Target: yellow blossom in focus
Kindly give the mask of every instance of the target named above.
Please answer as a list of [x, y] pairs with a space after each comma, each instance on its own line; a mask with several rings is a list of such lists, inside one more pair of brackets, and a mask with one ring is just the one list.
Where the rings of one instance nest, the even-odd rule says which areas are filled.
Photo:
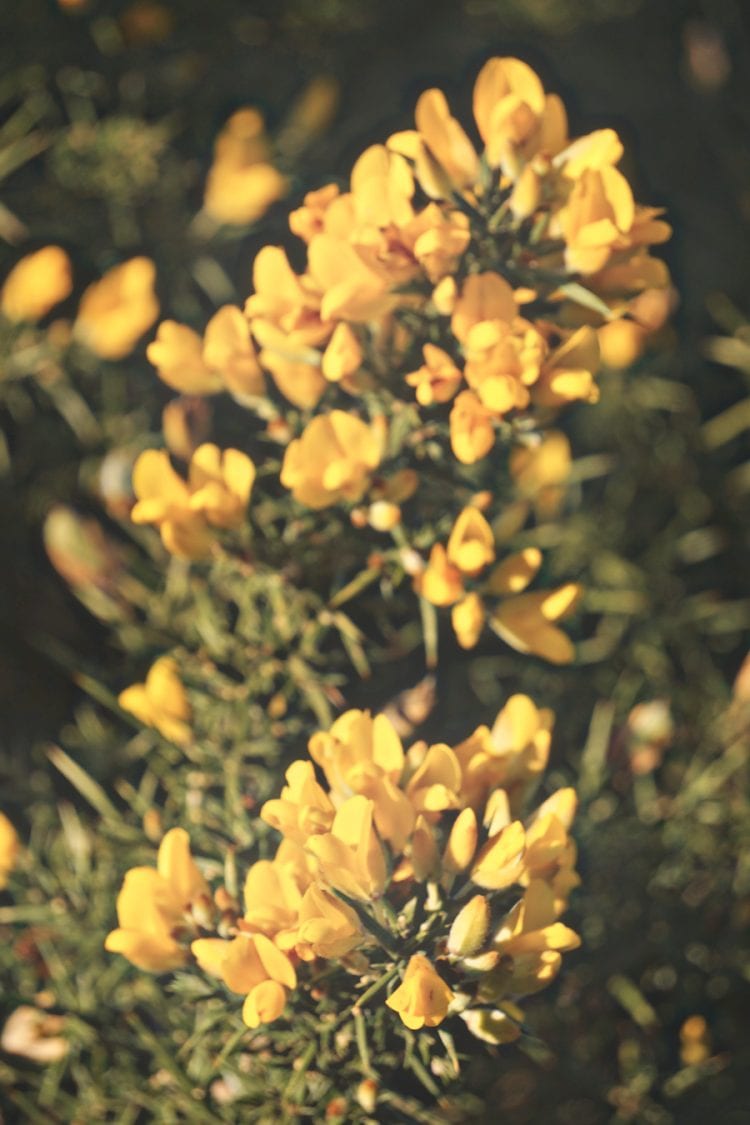
[[193, 906], [209, 900], [209, 890], [190, 853], [189, 837], [183, 828], [174, 828], [165, 835], [159, 849], [156, 869], [148, 867], [137, 867], [128, 871], [117, 900], [118, 928], [106, 936], [105, 947], [108, 951], [120, 953], [139, 968], [154, 972], [165, 972], [185, 964], [187, 952], [178, 939], [183, 931], [192, 927], [191, 913]]
[[186, 745], [192, 739], [190, 721], [192, 717], [192, 709], [179, 676], [177, 663], [173, 658], [166, 656], [158, 659], [148, 672], [145, 683], [135, 684], [125, 689], [118, 697], [118, 702], [122, 709], [134, 715], [142, 722], [157, 729], [166, 739], [180, 745]]
[[507, 175], [515, 176], [522, 163], [536, 155], [553, 156], [563, 148], [567, 138], [567, 122], [564, 107], [557, 95], [545, 95], [541, 80], [524, 61], [510, 57], [497, 57], [489, 60], [478, 74], [474, 89], [474, 114], [480, 134], [485, 144], [485, 156], [491, 168], [501, 166]]
[[475, 895], [457, 914], [448, 936], [447, 949], [450, 954], [456, 957], [470, 956], [476, 952], [484, 942], [490, 923], [490, 906], [487, 897], [482, 895]]
[[444, 1020], [453, 997], [452, 991], [439, 975], [427, 958], [420, 954], [416, 954], [411, 957], [404, 974], [402, 983], [386, 1000], [386, 1005], [399, 1014], [404, 1024], [412, 1030], [437, 1026]]
[[362, 932], [355, 912], [338, 898], [316, 884], [312, 884], [306, 891], [299, 908], [296, 951], [304, 961], [313, 957], [334, 958], [342, 957], [362, 943]]
[[15, 865], [20, 848], [18, 835], [12, 823], [4, 814], [0, 812], [0, 891], [7, 885], [9, 874]]
[[70, 260], [66, 252], [58, 246], [47, 246], [23, 258], [15, 265], [6, 278], [0, 291], [0, 311], [10, 321], [37, 321], [44, 317], [54, 306], [68, 297], [72, 290], [72, 269]]
[[287, 785], [282, 789], [280, 797], [265, 802], [261, 811], [262, 819], [289, 839], [304, 844], [311, 835], [329, 831], [335, 814], [334, 807], [328, 796], [316, 780], [314, 768], [311, 762], [299, 760], [291, 764], [286, 773]]
[[385, 887], [387, 876], [384, 854], [373, 824], [374, 802], [356, 794], [342, 804], [335, 816], [330, 833], [315, 835], [307, 842], [307, 850], [316, 860], [323, 880], [332, 888], [354, 899], [365, 901], [378, 897]]
[[132, 351], [140, 338], [154, 323], [159, 313], [159, 305], [154, 289], [156, 271], [152, 261], [144, 257], [136, 257], [110, 270], [98, 281], [89, 286], [82, 295], [73, 329], [74, 335], [83, 345], [102, 359], [113, 360], [121, 359]]
[[273, 165], [268, 158], [269, 150], [262, 115], [250, 106], [236, 111], [225, 124], [216, 141], [214, 153], [214, 161], [207, 177], [204, 199], [204, 210], [219, 223], [242, 224], [254, 222], [264, 214], [272, 204], [283, 197], [288, 192], [288, 181]]
[[215, 939], [198, 939], [191, 944], [191, 951], [205, 971], [221, 977], [230, 990], [246, 995], [242, 1014], [245, 1024], [252, 1028], [271, 1022], [280, 1016], [286, 1004], [287, 991], [296, 987], [296, 974], [290, 959], [262, 934], [241, 934], [230, 941]]
[[618, 243], [630, 232], [635, 216], [635, 206], [631, 190], [624, 176], [613, 167], [606, 165], [598, 169], [586, 168], [576, 180], [566, 203], [556, 215], [551, 230], [561, 235], [566, 242], [565, 261], [568, 270], [586, 275], [596, 273], [606, 265]]
[[369, 425], [354, 415], [340, 410], [335, 410], [330, 413], [313, 418], [299, 438], [291, 442], [286, 451], [281, 472], [281, 483], [291, 490], [296, 500], [314, 509], [322, 509], [343, 500], [355, 502], [361, 499], [370, 484], [371, 475], [380, 463], [383, 450], [384, 431], [375, 424]]

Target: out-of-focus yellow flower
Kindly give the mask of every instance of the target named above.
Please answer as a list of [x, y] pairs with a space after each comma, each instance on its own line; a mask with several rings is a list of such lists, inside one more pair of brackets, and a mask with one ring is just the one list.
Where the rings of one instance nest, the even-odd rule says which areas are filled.
[[464, 593], [463, 579], [458, 568], [449, 561], [445, 547], [436, 543], [431, 550], [429, 561], [424, 570], [415, 577], [414, 584], [415, 590], [430, 603], [437, 606], [449, 606], [459, 600]]
[[504, 600], [491, 616], [490, 621], [492, 627], [505, 642], [520, 652], [533, 654], [556, 664], [570, 663], [574, 659], [575, 649], [569, 637], [554, 624], [573, 612], [582, 594], [582, 589], [578, 584], [569, 583], [554, 590], [520, 594]]
[[561, 235], [566, 242], [565, 261], [568, 270], [586, 275], [595, 273], [605, 266], [618, 243], [630, 232], [635, 216], [635, 206], [630, 186], [620, 172], [607, 164], [598, 169], [586, 168], [575, 181], [566, 204], [557, 214], [550, 229]]
[[556, 95], [546, 96], [541, 82], [535, 72], [523, 61], [509, 56], [489, 59], [478, 75], [474, 89], [474, 114], [480, 134], [485, 144], [485, 156], [491, 168], [501, 166], [506, 174], [514, 176], [524, 160], [540, 155], [551, 157], [564, 147], [567, 137], [567, 124], [564, 106]]
[[518, 313], [518, 309], [512, 288], [506, 280], [495, 272], [485, 272], [468, 276], [463, 285], [452, 315], [451, 329], [456, 338], [464, 344], [467, 340], [471, 329], [477, 325], [487, 322], [501, 321], [508, 325], [513, 322]]
[[72, 290], [72, 266], [67, 253], [60, 247], [54, 245], [45, 247], [21, 259], [9, 273], [0, 291], [0, 310], [7, 319], [14, 321], [36, 321], [44, 317], [54, 306], [68, 297]]
[[387, 877], [384, 855], [373, 824], [374, 802], [356, 794], [344, 802], [336, 814], [330, 833], [315, 835], [308, 840], [307, 849], [316, 859], [322, 878], [330, 887], [354, 899], [368, 901], [379, 896], [384, 889]]
[[322, 371], [327, 380], [331, 382], [340, 382], [355, 373], [360, 367], [363, 357], [362, 349], [356, 336], [348, 324], [341, 322], [335, 328], [322, 359]]
[[147, 358], [156, 367], [160, 378], [168, 385], [184, 394], [197, 395], [208, 395], [227, 390], [238, 396], [256, 396], [264, 393], [265, 381], [250, 335], [249, 323], [238, 308], [228, 305], [221, 308], [208, 323], [203, 339], [190, 328], [172, 321], [160, 323], [156, 338], [147, 348]]
[[531, 390], [532, 400], [540, 406], [556, 408], [577, 400], [597, 402], [600, 394], [594, 378], [600, 363], [599, 342], [596, 331], [588, 326], [583, 326], [573, 334], [551, 353], [543, 366], [538, 380]]
[[444, 1020], [453, 997], [453, 992], [439, 975], [429, 960], [421, 954], [416, 954], [411, 957], [404, 974], [402, 984], [386, 999], [386, 1004], [400, 1015], [403, 1023], [412, 1030], [437, 1026]]
[[98, 281], [89, 286], [82, 295], [73, 329], [75, 337], [91, 351], [102, 359], [113, 360], [121, 359], [132, 351], [140, 338], [154, 323], [159, 313], [159, 304], [154, 291], [156, 272], [154, 263], [146, 257], [136, 257], [110, 270]]
[[5, 814], [0, 812], [0, 891], [7, 885], [9, 874], [15, 865], [20, 848], [18, 835], [12, 823]]
[[707, 1023], [704, 1017], [697, 1015], [691, 1015], [683, 1023], [680, 1029], [680, 1058], [683, 1065], [687, 1067], [700, 1065], [709, 1057], [711, 1048], [711, 1039]]
[[428, 406], [449, 401], [456, 393], [462, 381], [462, 373], [448, 354], [442, 349], [428, 343], [423, 346], [424, 365], [417, 370], [406, 375], [406, 383], [414, 387], [417, 400], [422, 406]]
[[28, 1005], [20, 1005], [8, 1016], [0, 1035], [0, 1048], [5, 1052], [21, 1056], [35, 1062], [44, 1064], [56, 1062], [65, 1057], [70, 1047], [69, 1041], [60, 1034], [65, 1028], [65, 1018]]
[[460, 514], [456, 520], [450, 535], [447, 546], [447, 559], [464, 574], [473, 577], [477, 575], [488, 565], [493, 562], [495, 557], [494, 537], [491, 527], [477, 507], [467, 506]]
[[325, 217], [330, 205], [340, 194], [340, 190], [337, 184], [329, 184], [321, 188], [307, 193], [304, 197], [302, 206], [289, 214], [289, 225], [292, 232], [307, 243], [324, 230]]
[[571, 452], [569, 440], [561, 431], [551, 430], [544, 434], [538, 444], [518, 445], [510, 453], [509, 466], [512, 477], [520, 496], [533, 503], [539, 518], [551, 518], [559, 511], [564, 495], [564, 486], [569, 477], [571, 464]]
[[190, 724], [192, 709], [180, 678], [177, 663], [173, 658], [166, 656], [158, 659], [149, 670], [145, 683], [135, 684], [125, 689], [118, 697], [118, 704], [146, 725], [154, 727], [168, 740], [180, 745], [187, 745], [192, 737]]
[[646, 329], [634, 320], [621, 318], [609, 322], [598, 329], [598, 337], [602, 363], [607, 366], [617, 369], [629, 368], [638, 358], [644, 350], [647, 334]]
[[137, 867], [128, 871], [117, 900], [118, 928], [106, 936], [105, 947], [108, 951], [120, 953], [139, 968], [155, 972], [165, 972], [185, 964], [187, 951], [177, 939], [193, 927], [192, 907], [209, 902], [209, 888], [191, 857], [189, 839], [184, 829], [174, 828], [165, 835], [158, 852], [157, 868]]
[[474, 857], [478, 839], [478, 827], [476, 815], [473, 809], [469, 807], [462, 809], [451, 828], [443, 855], [441, 865], [446, 882], [445, 886], [449, 886], [453, 876], [460, 874], [467, 870]]
[[450, 416], [450, 435], [451, 447], [456, 458], [463, 464], [474, 464], [488, 454], [495, 444], [495, 432], [492, 413], [480, 400], [474, 391], [467, 390], [459, 393], [455, 400]]
[[186, 558], [200, 558], [210, 554], [213, 542], [213, 537], [202, 514], [190, 508], [190, 489], [186, 481], [176, 473], [165, 450], [147, 450], [139, 456], [133, 468], [132, 483], [137, 502], [131, 512], [131, 519], [138, 524], [152, 524], [158, 527], [165, 547], [171, 554]]
[[485, 606], [479, 594], [472, 591], [452, 607], [451, 614], [451, 622], [459, 644], [463, 648], [468, 650], [474, 648], [478, 641], [484, 627], [486, 616]]
[[270, 152], [261, 113], [249, 106], [236, 111], [225, 124], [216, 141], [214, 153], [214, 161], [207, 178], [204, 199], [204, 210], [218, 222], [239, 225], [254, 222], [264, 214], [272, 204], [287, 195], [288, 181], [273, 165], [268, 158]]
[[185, 558], [200, 558], [210, 553], [214, 542], [210, 527], [237, 528], [243, 521], [255, 476], [255, 466], [249, 457], [240, 451], [229, 449], [222, 453], [213, 443], [206, 443], [196, 450], [191, 460], [187, 482], [174, 471], [166, 451], [148, 450], [141, 454], [133, 467], [133, 487], [137, 500], [130, 517], [137, 524], [152, 524], [159, 527], [163, 543], [171, 553]]
[[313, 418], [300, 437], [287, 447], [281, 472], [281, 483], [291, 490], [296, 500], [314, 509], [322, 509], [343, 500], [354, 502], [360, 500], [369, 486], [371, 475], [380, 463], [383, 450], [384, 430], [376, 424], [369, 425], [354, 415], [340, 410], [335, 410], [330, 413]]
[[256, 474], [255, 465], [247, 455], [234, 449], [221, 450], [211, 442], [198, 447], [191, 460], [189, 469], [190, 511], [202, 513], [211, 526], [226, 529], [238, 528], [243, 522]]

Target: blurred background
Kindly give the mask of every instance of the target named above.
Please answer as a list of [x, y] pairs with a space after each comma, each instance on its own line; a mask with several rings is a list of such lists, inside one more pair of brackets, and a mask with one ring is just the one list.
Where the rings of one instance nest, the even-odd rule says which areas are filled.
[[[750, 11], [737, 0], [287, 0], [161, 0], [29, 0], [0, 8], [0, 281], [21, 256], [52, 242], [66, 248], [75, 266], [75, 294], [54, 314], [64, 325], [87, 283], [118, 262], [142, 253], [155, 261], [162, 316], [200, 322], [218, 301], [246, 295], [258, 246], [288, 239], [286, 215], [305, 191], [346, 175], [362, 148], [411, 123], [415, 98], [428, 85], [443, 88], [458, 119], [470, 122], [473, 76], [491, 55], [519, 55], [566, 103], [574, 136], [605, 125], [619, 130], [627, 149], [623, 167], [640, 202], [665, 207], [675, 235], [664, 249], [677, 292], [672, 329], [661, 334], [656, 352], [608, 375], [600, 409], [574, 413], [567, 426], [576, 455], [614, 457], [615, 471], [591, 484], [587, 505], [559, 571], [586, 554], [618, 626], [602, 639], [608, 662], [561, 673], [535, 667], [520, 684], [556, 707], [566, 734], [557, 762], [560, 780], [580, 787], [585, 805], [579, 828], [584, 884], [573, 909], [585, 943], [557, 986], [536, 1003], [536, 1040], [476, 1064], [475, 1085], [512, 1122], [704, 1122], [710, 1114], [729, 1125], [750, 1121], [750, 1053], [747, 1029], [750, 962], [741, 942], [750, 921], [750, 817], [746, 789], [750, 683], [735, 680], [747, 651], [750, 620], [750, 446]], [[100, 461], [125, 436], [155, 428], [166, 397], [143, 358], [146, 339], [117, 367], [80, 356], [70, 369], [17, 346], [0, 354], [0, 692], [3, 803], [25, 815], [17, 779], [40, 745], [73, 719], [80, 697], [73, 670], [82, 662], [119, 667], [105, 627], [76, 601], [44, 551], [44, 518], [54, 504], [74, 504], [84, 514], [101, 503]], [[199, 215], [216, 135], [235, 108], [259, 107], [292, 190], [256, 224], [213, 229]], [[508, 683], [515, 672], [482, 653], [441, 685], [436, 723], [464, 722], [466, 692], [478, 714], [495, 703], [487, 681]], [[615, 604], [624, 587], [642, 596], [634, 611]]]

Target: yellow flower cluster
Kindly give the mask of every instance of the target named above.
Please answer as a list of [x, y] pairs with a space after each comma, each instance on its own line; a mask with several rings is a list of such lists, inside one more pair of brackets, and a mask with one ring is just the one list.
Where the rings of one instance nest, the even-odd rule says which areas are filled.
[[[471, 465], [489, 455], [505, 420], [528, 416], [545, 425], [552, 413], [572, 400], [596, 401], [600, 329], [611, 356], [631, 330], [606, 334], [607, 322], [621, 319], [645, 333], [649, 315], [635, 312], [637, 302], [653, 305], [670, 280], [663, 264], [649, 256], [648, 247], [670, 236], [658, 209], [639, 206], [617, 165], [624, 149], [615, 131], [605, 128], [571, 140], [564, 107], [527, 64], [515, 58], [492, 58], [483, 66], [474, 87], [474, 115], [484, 147], [478, 154], [439, 90], [426, 90], [416, 104], [416, 128], [369, 147], [354, 164], [347, 192], [332, 183], [308, 194], [289, 219], [291, 231], [307, 244], [305, 271], [296, 273], [281, 246], [263, 246], [253, 263], [253, 293], [245, 303], [245, 328], [240, 328], [239, 309], [230, 310], [255, 395], [267, 371], [283, 396], [296, 407], [310, 411], [339, 391], [358, 397], [370, 390], [402, 399], [411, 387], [419, 405], [427, 409], [449, 403], [450, 446], [459, 463]], [[226, 351], [217, 365], [206, 355], [211, 321], [203, 347], [193, 331], [167, 321], [149, 355], [164, 381], [188, 394], [237, 389], [237, 379], [226, 371]], [[285, 474], [297, 498], [320, 508], [319, 464], [331, 432], [316, 419], [295, 448], [294, 468]], [[264, 149], [261, 119], [252, 110], [236, 113], [217, 142], [217, 153], [250, 147], [256, 171]], [[402, 367], [410, 349], [404, 335], [404, 317], [411, 317], [409, 335], [420, 345], [423, 364], [412, 371]]]
[[[460, 646], [468, 650], [477, 644], [487, 617], [487, 598], [500, 599], [489, 617], [491, 626], [510, 646], [523, 653], [530, 653], [559, 664], [571, 662], [575, 653], [572, 642], [554, 623], [573, 612], [583, 590], [577, 583], [568, 583], [552, 591], [525, 592], [542, 565], [542, 552], [537, 548], [531, 547], [510, 555], [496, 565], [495, 538], [492, 528], [478, 508], [470, 506], [462, 511], [455, 522], [446, 546], [438, 543], [433, 546], [427, 566], [415, 577], [415, 589], [434, 606], [451, 606], [452, 623]], [[491, 566], [489, 573], [479, 582], [480, 576]], [[467, 590], [467, 582], [478, 588]]]
[[385, 1001], [411, 1030], [439, 1025], [449, 1014], [459, 1014], [479, 1037], [501, 1041], [514, 1036], [519, 1016], [515, 1000], [546, 986], [559, 971], [562, 953], [579, 945], [578, 936], [558, 920], [577, 881], [575, 847], [568, 833], [575, 811], [575, 793], [567, 788], [554, 792], [530, 817], [522, 812], [547, 763], [554, 715], [520, 694], [509, 699], [491, 729], [482, 725], [458, 746], [418, 743], [406, 752], [388, 717], [351, 709], [309, 741], [310, 758], [292, 763], [279, 798], [266, 801], [260, 817], [283, 836], [275, 856], [252, 864], [245, 879], [243, 912], [222, 887], [212, 897], [191, 856], [185, 831], [175, 828], [162, 840], [157, 869], [137, 868], [128, 872], [117, 903], [119, 925], [105, 944], [140, 967], [159, 972], [188, 963], [190, 953], [202, 970], [221, 979], [230, 991], [244, 995], [243, 1019], [250, 1028], [280, 1017], [299, 977], [310, 980], [319, 959], [338, 961], [351, 975], [367, 977], [375, 963], [385, 967], [384, 985], [401, 973], [402, 981]]

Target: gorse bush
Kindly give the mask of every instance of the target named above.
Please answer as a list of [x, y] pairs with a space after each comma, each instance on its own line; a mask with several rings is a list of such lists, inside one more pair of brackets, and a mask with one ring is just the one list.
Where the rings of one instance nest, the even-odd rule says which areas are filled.
[[[354, 163], [347, 190], [332, 182], [308, 193], [289, 216], [290, 245], [262, 245], [252, 262], [252, 290], [243, 306], [222, 303], [202, 324], [162, 320], [145, 356], [172, 397], [163, 410], [161, 435], [133, 433], [103, 459], [96, 486], [108, 509], [104, 527], [61, 508], [48, 516], [45, 541], [52, 561], [141, 672], [113, 692], [87, 671], [78, 681], [95, 701], [53, 763], [101, 815], [109, 921], [97, 906], [96, 948], [104, 941], [115, 1004], [129, 1014], [120, 1049], [153, 1051], [178, 1120], [247, 1119], [439, 1120], [468, 1116], [471, 1060], [516, 1041], [534, 1044], [522, 1002], [554, 981], [581, 939], [563, 918], [579, 878], [572, 832], [578, 797], [557, 770], [547, 776], [555, 716], [543, 691], [510, 691], [491, 725], [455, 714], [437, 741], [418, 736], [434, 702], [434, 673], [453, 668], [468, 650], [505, 652], [506, 669], [537, 659], [547, 685], [587, 647], [587, 662], [608, 657], [617, 641], [586, 635], [607, 597], [587, 597], [585, 568], [563, 531], [572, 506], [574, 443], [557, 427], [563, 412], [622, 389], [597, 377], [632, 363], [669, 315], [669, 274], [649, 249], [671, 233], [658, 209], [637, 204], [619, 165], [624, 146], [611, 128], [572, 138], [563, 102], [518, 58], [492, 58], [473, 87], [475, 130], [458, 122], [440, 90], [427, 90], [416, 103], [416, 126], [369, 148]], [[35, 345], [119, 362], [159, 320], [155, 265], [141, 254], [116, 265], [82, 294], [72, 325], [38, 325], [72, 290], [72, 265], [59, 246], [24, 257], [3, 283], [0, 305], [12, 351]], [[218, 137], [197, 225], [204, 230], [259, 221], [293, 186], [256, 109], [234, 112]], [[122, 816], [107, 789], [106, 767], [90, 768], [97, 739], [119, 755], [117, 793], [133, 813]], [[313, 130], [330, 110], [331, 90], [324, 82], [310, 91], [301, 117]], [[18, 863], [18, 837], [0, 819], [0, 881]], [[411, 667], [397, 707], [378, 680], [390, 664]], [[65, 832], [90, 880], [95, 859], [68, 811]], [[634, 772], [649, 775], [673, 731], [655, 733]], [[582, 795], [596, 793], [595, 724]], [[28, 1034], [57, 1043], [58, 1025], [36, 1022]], [[369, 710], [351, 699], [374, 672]], [[135, 1113], [156, 1114], [153, 1082]], [[64, 864], [57, 852], [49, 887], [57, 889]], [[117, 1091], [101, 1095], [109, 1113]]]

